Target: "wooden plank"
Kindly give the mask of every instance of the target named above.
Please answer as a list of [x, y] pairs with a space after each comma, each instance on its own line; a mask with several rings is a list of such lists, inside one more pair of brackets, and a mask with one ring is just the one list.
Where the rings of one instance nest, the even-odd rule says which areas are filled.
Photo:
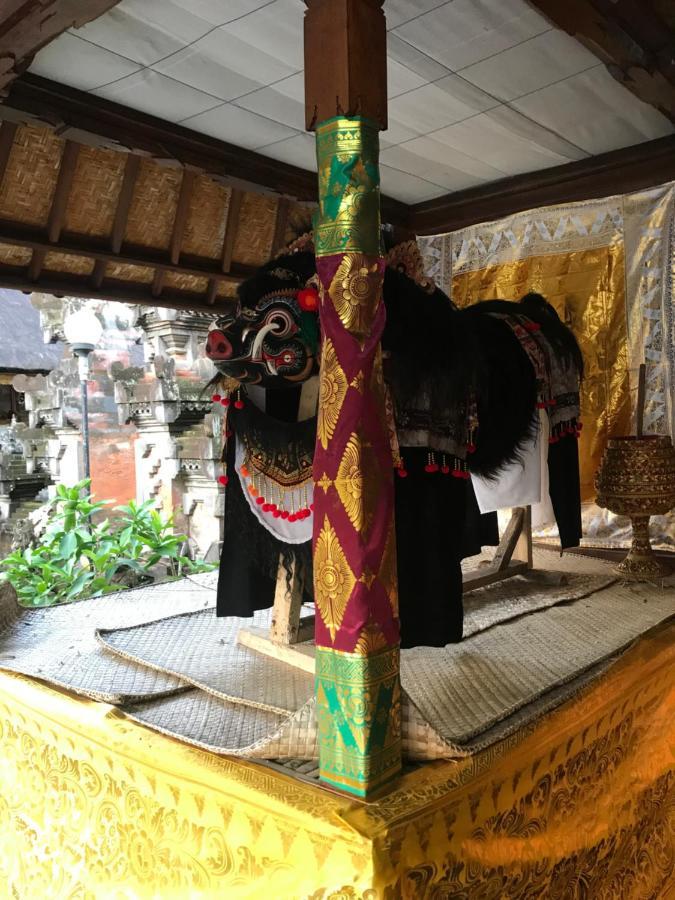
[[307, 7], [304, 22], [305, 121], [307, 130], [313, 130], [316, 124], [338, 116], [364, 116], [376, 123], [381, 131], [387, 129], [387, 79], [386, 24], [380, 0], [305, 0]]
[[[28, 113], [51, 125], [57, 124], [62, 135], [67, 136], [69, 129], [88, 132], [109, 141], [117, 149], [121, 143], [129, 149], [163, 159], [173, 159], [248, 190], [271, 191], [303, 201], [317, 202], [317, 177], [315, 172], [277, 161], [263, 155], [193, 131], [186, 127], [165, 121], [30, 73], [26, 73], [14, 82], [8, 104], [12, 109]], [[408, 217], [408, 205], [383, 195], [381, 201], [383, 222], [406, 225]]]
[[185, 168], [183, 173], [172, 233], [170, 248], [170, 258], [173, 265], [178, 264], [186, 225], [189, 212], [189, 207], [194, 185], [195, 174], [194, 170]]
[[46, 248], [39, 247], [34, 249], [28, 268], [28, 280], [33, 283], [37, 282], [42, 270], [47, 251]]
[[116, 5], [119, 0], [89, 0], [85, 3], [65, 0], [15, 0], [0, 4], [0, 80], [0, 93], [5, 95], [10, 85], [29, 65], [37, 51], [71, 27], [77, 28], [98, 17]]
[[310, 643], [287, 645], [276, 644], [271, 641], [267, 632], [262, 628], [250, 627], [239, 631], [237, 638], [237, 643], [259, 653], [300, 669], [313, 675], [315, 671], [315, 662], [314, 658], [315, 650], [314, 644]]
[[509, 522], [502, 537], [492, 562], [497, 571], [501, 571], [508, 567], [511, 561], [517, 543], [520, 537], [525, 516], [525, 511], [521, 507], [513, 511]]
[[525, 562], [530, 570], [533, 566], [533, 556], [531, 507], [523, 508], [523, 520], [520, 534], [513, 553], [513, 560], [518, 561]]
[[223, 245], [221, 260], [222, 272], [229, 273], [232, 267], [232, 255], [239, 221], [239, 217], [243, 196], [243, 192], [233, 187], [231, 194], [226, 228]]
[[163, 269], [156, 269], [152, 284], [151, 291], [153, 298], [160, 298], [163, 288], [164, 279], [165, 273]]
[[98, 259], [95, 263], [92, 275], [92, 283], [95, 288], [100, 288], [104, 280], [107, 267], [106, 261]]
[[68, 236], [62, 236], [56, 244], [52, 244], [44, 238], [41, 230], [0, 219], [0, 242], [33, 249], [42, 248], [92, 259], [160, 269], [171, 272], [236, 283], [249, 276], [255, 271], [255, 267], [239, 265], [232, 265], [229, 273], [222, 272], [219, 267], [212, 265], [189, 265], [185, 263], [174, 265], [166, 260], [166, 254], [160, 251], [155, 252], [144, 250], [137, 251], [133, 248], [118, 254], [94, 241], [88, 242]]
[[218, 282], [215, 278], [210, 278], [208, 284], [206, 299], [206, 303], [211, 306], [215, 303], [217, 294]]
[[16, 123], [5, 120], [1, 123], [0, 130], [0, 189], [4, 180], [6, 170], [18, 127]]
[[80, 145], [72, 141], [66, 141], [63, 150], [58, 177], [48, 221], [48, 238], [51, 243], [57, 243], [60, 237], [67, 204], [77, 163]]
[[113, 254], [119, 254], [125, 234], [129, 211], [133, 198], [136, 181], [140, 167], [141, 158], [134, 154], [128, 154], [121, 188], [118, 197], [118, 201], [110, 241]]
[[463, 578], [463, 593], [500, 582], [516, 575], [525, 574], [530, 568], [526, 562], [518, 562], [512, 561], [506, 569], [498, 570], [491, 566], [487, 567], [465, 574]]
[[610, 2], [594, 0], [530, 0], [531, 5], [536, 8], [558, 27], [564, 30], [585, 46], [603, 62], [612, 76], [642, 101], [654, 107], [675, 123], [675, 30], [669, 17], [652, 3], [638, 0], [614, 0]]
[[280, 555], [270, 631], [270, 638], [274, 644], [293, 644], [298, 642], [299, 629], [304, 587], [304, 579], [298, 569], [297, 559], [291, 562], [291, 570], [288, 574], [283, 563], [283, 555]]
[[675, 136], [669, 136], [563, 165], [491, 182], [485, 186], [454, 192], [410, 207], [410, 227], [419, 235], [439, 234], [510, 215], [520, 211], [558, 204], [604, 197], [653, 187], [675, 179]]

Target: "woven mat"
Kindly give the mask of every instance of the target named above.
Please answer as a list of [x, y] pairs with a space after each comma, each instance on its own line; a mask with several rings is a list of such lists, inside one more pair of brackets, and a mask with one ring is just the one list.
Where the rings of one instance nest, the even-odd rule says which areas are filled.
[[19, 606], [9, 592], [0, 591], [0, 668], [35, 677], [93, 699], [118, 704], [128, 700], [169, 694], [185, 689], [185, 682], [169, 675], [116, 657], [104, 650], [95, 638], [96, 628], [116, 628], [127, 625], [138, 625], [171, 613], [199, 610], [215, 605], [216, 572], [190, 578], [117, 593], [57, 607], [38, 609], [27, 609]]

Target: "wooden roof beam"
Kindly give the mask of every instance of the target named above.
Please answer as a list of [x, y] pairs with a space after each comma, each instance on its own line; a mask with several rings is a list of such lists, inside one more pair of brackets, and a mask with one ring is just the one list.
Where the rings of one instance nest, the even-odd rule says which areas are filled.
[[8, 244], [46, 253], [53, 250], [65, 254], [83, 257], [96, 261], [126, 264], [199, 277], [213, 278], [218, 281], [237, 282], [247, 277], [255, 271], [255, 267], [236, 264], [231, 266], [229, 272], [222, 272], [217, 265], [203, 264], [191, 264], [184, 261], [178, 265], [171, 263], [163, 253], [150, 253], [146, 250], [131, 248], [117, 254], [94, 242], [84, 243], [68, 236], [62, 236], [59, 242], [52, 244], [39, 229], [0, 219], [0, 244]]
[[675, 26], [669, 16], [657, 4], [643, 0], [528, 0], [535, 7], [557, 26], [576, 38], [604, 62], [612, 75], [623, 85], [640, 99], [658, 109], [675, 123]]
[[35, 53], [71, 27], [79, 27], [98, 17], [116, 5], [120, 0], [38, 0], [6, 0], [0, 7], [0, 95], [5, 96], [12, 82], [29, 67]]
[[[29, 114], [56, 128], [62, 136], [68, 137], [70, 132], [88, 132], [114, 145], [162, 159], [170, 158], [225, 180], [238, 187], [246, 187], [250, 190], [267, 190], [302, 201], [315, 202], [317, 197], [317, 173], [265, 157], [261, 154], [193, 131], [180, 125], [174, 124], [32, 74], [26, 73], [16, 80], [5, 106], [16, 112]], [[406, 225], [408, 208], [406, 203], [383, 196], [381, 204], [383, 221], [396, 225]]]

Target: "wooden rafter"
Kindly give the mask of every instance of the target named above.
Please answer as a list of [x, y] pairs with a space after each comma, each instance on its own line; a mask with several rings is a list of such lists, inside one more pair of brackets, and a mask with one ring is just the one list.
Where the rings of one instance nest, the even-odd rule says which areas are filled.
[[657, 108], [675, 122], [675, 28], [672, 21], [672, 2], [670, 18], [658, 4], [637, 0], [529, 0], [537, 8], [556, 25], [572, 35], [606, 63], [611, 74], [640, 99]]
[[119, 0], [52, 0], [6, 0], [0, 7], [0, 94], [5, 95], [9, 86], [30, 64], [36, 52], [69, 28], [82, 26], [115, 6]]
[[221, 271], [219, 267], [210, 261], [172, 263], [163, 252], [130, 247], [117, 254], [93, 241], [87, 242], [80, 238], [76, 240], [70, 237], [62, 237], [58, 244], [53, 245], [35, 228], [0, 220], [0, 243], [46, 252], [57, 250], [62, 253], [108, 263], [117, 262], [128, 265], [158, 269], [163, 271], [199, 277], [213, 278], [218, 281], [233, 282], [237, 283], [252, 273], [255, 268], [232, 263], [228, 272]]
[[8, 121], [3, 121], [0, 127], [0, 188], [2, 185], [10, 154], [14, 141], [16, 133], [18, 127], [16, 123]]
[[[47, 240], [49, 244], [57, 245], [60, 237], [67, 204], [77, 163], [77, 159], [79, 152], [79, 145], [71, 141], [66, 141], [59, 166], [59, 172], [51, 204], [47, 226]], [[43, 244], [34, 246], [28, 271], [29, 279], [35, 283], [39, 278], [49, 247]]]
[[[67, 138], [70, 129], [76, 132], [88, 132], [119, 146], [161, 159], [171, 158], [212, 175], [224, 178], [246, 190], [270, 190], [303, 202], [316, 200], [316, 173], [266, 157], [261, 154], [193, 131], [180, 125], [174, 124], [26, 72], [13, 84], [10, 96], [5, 104], [16, 112], [26, 113], [58, 128], [60, 134]], [[381, 204], [383, 220], [392, 224], [405, 224], [408, 205], [383, 195]]]

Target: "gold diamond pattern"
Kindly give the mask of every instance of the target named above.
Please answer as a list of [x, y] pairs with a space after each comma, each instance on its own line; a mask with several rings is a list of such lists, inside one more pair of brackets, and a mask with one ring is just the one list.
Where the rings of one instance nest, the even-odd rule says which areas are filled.
[[331, 485], [333, 484], [332, 480], [328, 477], [327, 473], [324, 473], [321, 478], [316, 482], [316, 486], [319, 487], [326, 493]]
[[365, 537], [372, 521], [381, 478], [380, 468], [370, 443], [355, 433], [352, 433], [345, 447], [334, 484], [339, 497], [354, 528]]
[[324, 517], [323, 525], [314, 549], [314, 578], [316, 603], [322, 620], [329, 632], [333, 642], [343, 620], [346, 607], [355, 585], [356, 581], [342, 549], [337, 535], [327, 517]]
[[387, 594], [394, 616], [398, 617], [398, 590], [397, 567], [396, 545], [394, 523], [392, 519], [390, 526], [382, 557], [380, 568], [379, 579]]
[[320, 385], [320, 393], [318, 409], [317, 435], [322, 447], [326, 450], [335, 430], [348, 388], [347, 378], [340, 364], [332, 342], [327, 338], [324, 344], [322, 355]]

